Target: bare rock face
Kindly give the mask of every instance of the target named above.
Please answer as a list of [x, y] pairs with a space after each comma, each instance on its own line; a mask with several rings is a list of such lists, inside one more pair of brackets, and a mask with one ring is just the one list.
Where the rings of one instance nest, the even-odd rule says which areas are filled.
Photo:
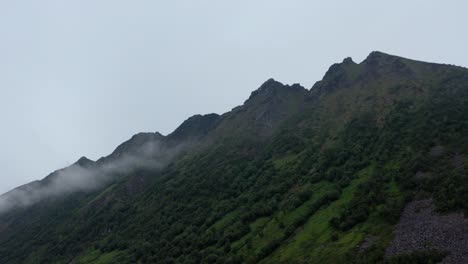
[[445, 215], [436, 213], [431, 198], [426, 200], [414, 201], [408, 204], [404, 210], [394, 232], [395, 237], [389, 246], [386, 250], [386, 257], [392, 257], [402, 254], [420, 251], [437, 250], [449, 253], [441, 263], [454, 264], [468, 263], [468, 219], [465, 219], [462, 213], [452, 213]]

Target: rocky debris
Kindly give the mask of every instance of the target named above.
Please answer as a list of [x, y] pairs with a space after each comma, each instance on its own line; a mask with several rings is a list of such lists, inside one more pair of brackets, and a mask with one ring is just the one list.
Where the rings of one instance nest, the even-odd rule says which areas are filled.
[[441, 263], [454, 264], [468, 263], [468, 219], [465, 219], [462, 213], [451, 213], [446, 215], [442, 215], [435, 212], [435, 208], [431, 199], [410, 202], [406, 207], [403, 212], [394, 232], [394, 239], [386, 250], [385, 257], [390, 257], [413, 252], [435, 250], [449, 253]]

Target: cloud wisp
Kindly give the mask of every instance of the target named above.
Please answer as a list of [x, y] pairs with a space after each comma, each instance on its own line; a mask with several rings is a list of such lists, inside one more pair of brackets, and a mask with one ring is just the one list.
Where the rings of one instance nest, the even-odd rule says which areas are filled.
[[110, 155], [95, 162], [82, 158], [71, 166], [65, 168], [52, 173], [41, 181], [35, 181], [17, 188], [0, 196], [0, 215], [14, 208], [25, 207], [30, 206], [45, 199], [59, 196], [81, 191], [90, 191], [104, 186], [121, 175], [126, 175], [136, 169], [145, 169], [156, 170], [161, 169], [169, 163], [173, 158], [179, 154], [190, 144], [186, 142], [180, 143], [173, 145], [166, 144], [161, 140], [148, 140], [131, 151], [115, 152]]

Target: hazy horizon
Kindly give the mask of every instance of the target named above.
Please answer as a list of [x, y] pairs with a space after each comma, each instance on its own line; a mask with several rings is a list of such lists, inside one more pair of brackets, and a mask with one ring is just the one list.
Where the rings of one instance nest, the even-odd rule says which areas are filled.
[[364, 1], [345, 3], [334, 1], [320, 4], [308, 1], [238, 1], [234, 3], [223, 3], [212, 1], [173, 1], [164, 4], [151, 1], [44, 1], [0, 2], [0, 32], [3, 38], [0, 44], [0, 84], [2, 88], [0, 99], [1, 118], [6, 121], [0, 133], [3, 147], [0, 151], [0, 164], [3, 169], [0, 179], [0, 194], [34, 180], [39, 180], [55, 170], [71, 164], [82, 156], [95, 160], [112, 152], [115, 147], [138, 132], [154, 132], [169, 133], [188, 117], [196, 114], [223, 113], [244, 102], [265, 80], [272, 78], [286, 84], [299, 83], [308, 89], [324, 75], [329, 66], [350, 56], [358, 64], [373, 50], [413, 59], [468, 67], [468, 38], [463, 33], [468, 17], [464, 14], [468, 3], [450, 4], [434, 1], [396, 1], [386, 4]]

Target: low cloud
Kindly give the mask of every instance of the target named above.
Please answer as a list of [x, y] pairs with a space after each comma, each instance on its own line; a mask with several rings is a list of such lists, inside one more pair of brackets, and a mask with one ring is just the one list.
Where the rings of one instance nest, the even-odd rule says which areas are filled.
[[118, 153], [114, 153], [107, 157], [95, 162], [84, 160], [76, 163], [66, 168], [56, 171], [41, 181], [36, 181], [17, 188], [0, 196], [0, 214], [4, 213], [14, 208], [30, 206], [42, 200], [49, 198], [81, 191], [90, 191], [104, 186], [117, 177], [130, 173], [136, 169], [147, 169], [156, 170], [161, 169], [190, 144], [186, 142], [170, 146], [159, 140], [151, 140], [128, 152]]

